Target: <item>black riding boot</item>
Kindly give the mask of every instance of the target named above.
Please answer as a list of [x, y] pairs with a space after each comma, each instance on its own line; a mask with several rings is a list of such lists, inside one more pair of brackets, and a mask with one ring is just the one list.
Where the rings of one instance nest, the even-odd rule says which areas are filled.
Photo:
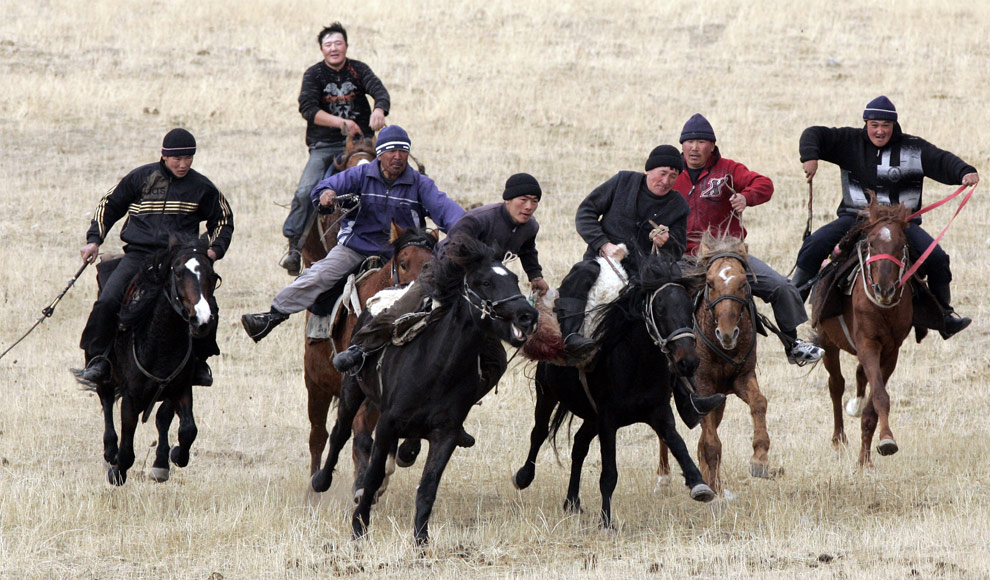
[[815, 274], [807, 271], [799, 267], [796, 267], [790, 283], [798, 289], [803, 301], [807, 301], [813, 285], [811, 281]]
[[945, 310], [944, 323], [945, 330], [940, 331], [940, 335], [946, 340], [964, 329], [971, 323], [971, 319], [967, 317], [961, 317], [957, 315], [951, 305], [951, 296], [949, 284], [935, 286], [929, 286], [931, 291], [942, 307]]
[[719, 393], [706, 397], [697, 397], [685, 383], [686, 379], [677, 377], [674, 382], [673, 396], [678, 413], [687, 427], [691, 429], [698, 425], [704, 416], [724, 403], [727, 397], [723, 394]]
[[72, 370], [78, 381], [89, 386], [95, 386], [104, 384], [110, 381], [112, 374], [112, 368], [108, 358], [104, 355], [98, 355], [91, 357], [87, 357], [87, 365], [82, 371]]
[[300, 242], [299, 238], [290, 238], [288, 244], [287, 252], [280, 262], [280, 266], [287, 270], [287, 273], [292, 276], [299, 276], [301, 269], [301, 259]]
[[194, 365], [192, 383], [194, 385], [208, 387], [212, 386], [213, 382], [213, 378], [211, 369], [205, 360], [201, 360], [196, 357], [193, 362]]
[[365, 359], [366, 354], [359, 345], [352, 344], [345, 350], [334, 356], [332, 363], [336, 370], [342, 373], [350, 371], [353, 369], [360, 369]]
[[289, 314], [281, 312], [272, 307], [268, 313], [250, 314], [243, 315], [241, 319], [242, 325], [249, 336], [256, 342], [258, 342], [270, 333], [276, 326], [289, 318]]
[[554, 311], [557, 316], [564, 342], [565, 352], [568, 358], [581, 359], [588, 355], [594, 348], [596, 344], [594, 340], [578, 333], [584, 321], [586, 301], [579, 298], [567, 298], [561, 297], [556, 300]]

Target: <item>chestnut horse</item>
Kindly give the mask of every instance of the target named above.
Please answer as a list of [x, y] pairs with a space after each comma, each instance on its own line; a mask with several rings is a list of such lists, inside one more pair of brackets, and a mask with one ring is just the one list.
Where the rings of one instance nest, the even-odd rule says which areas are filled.
[[[753, 477], [771, 478], [775, 471], [769, 467], [768, 454], [770, 442], [766, 424], [767, 399], [760, 391], [755, 372], [757, 357], [757, 315], [747, 278], [748, 268], [746, 245], [740, 239], [729, 236], [716, 238], [706, 233], [700, 247], [695, 275], [705, 278], [705, 286], [695, 301], [694, 330], [699, 343], [698, 352], [701, 361], [696, 376], [699, 397], [717, 393], [734, 394], [749, 406], [754, 428], [753, 443], [754, 453], [750, 461], [750, 472]], [[698, 448], [698, 462], [704, 478], [718, 494], [724, 490], [720, 476], [722, 444], [717, 431], [726, 408], [722, 405], [705, 416], [701, 422], [702, 431]], [[662, 482], [670, 473], [666, 449], [661, 443], [659, 475]]]
[[[851, 297], [841, 293], [841, 314], [813, 322], [824, 351], [823, 361], [829, 374], [828, 385], [832, 403], [834, 427], [832, 442], [837, 449], [847, 444], [842, 415], [842, 398], [845, 387], [839, 357], [840, 349], [857, 356], [857, 398], [850, 401], [850, 414], [861, 412], [861, 447], [859, 462], [861, 467], [872, 466], [870, 448], [875, 431], [879, 428], [878, 453], [883, 456], [895, 454], [898, 448], [889, 424], [890, 401], [886, 385], [896, 366], [900, 347], [912, 327], [913, 313], [912, 291], [905, 292], [901, 277], [908, 266], [908, 247], [905, 231], [909, 211], [901, 204], [894, 206], [878, 204], [874, 199], [867, 210], [868, 218], [847, 234], [840, 246], [851, 249], [850, 254], [860, 263], [853, 283]], [[826, 295], [825, 289], [815, 286], [815, 310]], [[862, 405], [867, 381], [870, 386], [870, 395]]]

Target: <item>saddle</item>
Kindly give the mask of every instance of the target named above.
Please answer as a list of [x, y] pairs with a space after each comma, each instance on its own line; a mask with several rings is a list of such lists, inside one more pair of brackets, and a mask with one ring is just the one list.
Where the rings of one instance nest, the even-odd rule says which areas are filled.
[[[832, 259], [824, 266], [814, 287], [811, 323], [816, 327], [821, 321], [842, 315], [843, 297], [851, 295], [854, 284], [860, 283], [860, 262], [855, 252], [849, 252], [843, 258]], [[915, 274], [909, 281], [913, 307], [913, 320], [916, 342], [920, 343], [926, 337], [929, 330], [944, 331], [944, 323], [945, 311], [930, 290], [926, 281]]]
[[[118, 316], [118, 320], [125, 318], [128, 313], [143, 306], [146, 298], [151, 297], [152, 293], [148, 292], [148, 288], [139, 288], [136, 282], [140, 274], [140, 270], [129, 282], [121, 301], [121, 306]], [[97, 273], [98, 294], [100, 293], [112, 274], [120, 264], [125, 255], [116, 253], [114, 254], [104, 254], [96, 265]]]
[[341, 325], [346, 318], [346, 313], [353, 312], [360, 315], [360, 304], [357, 292], [358, 283], [381, 268], [383, 260], [378, 256], [371, 256], [366, 259], [352, 272], [340, 280], [332, 287], [320, 295], [312, 306], [308, 309], [311, 315], [307, 324], [306, 334], [308, 342], [312, 343], [330, 339], [337, 328]]

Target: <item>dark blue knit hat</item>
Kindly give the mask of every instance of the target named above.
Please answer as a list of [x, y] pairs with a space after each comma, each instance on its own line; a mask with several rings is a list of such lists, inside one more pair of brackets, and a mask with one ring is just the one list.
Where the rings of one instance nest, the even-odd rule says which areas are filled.
[[880, 120], [897, 121], [897, 112], [892, 102], [885, 96], [879, 96], [868, 103], [864, 111], [863, 116], [863, 120]]
[[695, 113], [684, 125], [680, 138], [680, 144], [687, 140], [698, 139], [708, 140], [714, 142], [716, 138], [712, 127], [708, 120], [699, 113]]
[[519, 173], [511, 176], [505, 181], [505, 188], [502, 196], [504, 200], [508, 200], [523, 196], [535, 196], [539, 202], [542, 196], [542, 191], [538, 182], [532, 175], [525, 173]]
[[683, 161], [680, 151], [672, 145], [660, 145], [652, 150], [645, 164], [645, 170], [649, 171], [657, 167], [669, 167], [677, 170], [678, 172], [683, 171]]
[[384, 152], [392, 150], [397, 150], [410, 151], [411, 146], [411, 142], [408, 135], [404, 129], [397, 125], [389, 125], [381, 130], [378, 136], [376, 148], [376, 155], [380, 156]]
[[174, 128], [165, 135], [162, 146], [162, 156], [180, 156], [195, 155], [196, 151], [196, 141], [192, 134], [183, 128]]

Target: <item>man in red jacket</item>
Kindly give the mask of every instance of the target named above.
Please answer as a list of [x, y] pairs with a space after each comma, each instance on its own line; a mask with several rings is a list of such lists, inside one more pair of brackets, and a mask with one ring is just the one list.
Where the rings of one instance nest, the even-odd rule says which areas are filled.
[[[687, 254], [695, 254], [702, 235], [709, 230], [714, 236], [729, 235], [745, 240], [746, 231], [741, 222], [741, 214], [747, 207], [764, 203], [773, 195], [773, 182], [768, 178], [750, 170], [744, 165], [721, 156], [712, 126], [701, 114], [695, 114], [685, 123], [680, 139], [685, 168], [672, 187], [687, 200], [690, 210], [687, 225]], [[796, 328], [808, 319], [799, 291], [789, 281], [764, 262], [750, 254], [748, 258], [750, 271], [748, 277], [753, 294], [771, 305], [788, 361], [793, 364], [803, 365], [819, 360], [824, 352], [821, 348], [798, 338]]]

